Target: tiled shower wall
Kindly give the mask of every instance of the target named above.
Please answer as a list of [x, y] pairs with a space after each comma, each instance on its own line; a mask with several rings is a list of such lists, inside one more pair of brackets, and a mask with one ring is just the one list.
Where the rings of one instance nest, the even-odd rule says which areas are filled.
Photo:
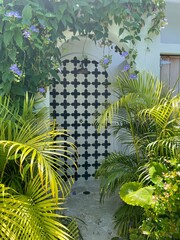
[[107, 129], [100, 133], [97, 130], [96, 120], [107, 104], [111, 95], [109, 88], [110, 83], [108, 79], [108, 74], [99, 64], [96, 60], [90, 60], [86, 58], [81, 60], [80, 60], [75, 56], [62, 61], [61, 69], [60, 82], [54, 80], [50, 93], [50, 98], [51, 114], [52, 116], [62, 128], [71, 130], [71, 136], [74, 138], [75, 144], [78, 148], [79, 153], [78, 170], [74, 169], [75, 180], [87, 180], [94, 177], [95, 172], [101, 162], [111, 150], [111, 145], [110, 134]]

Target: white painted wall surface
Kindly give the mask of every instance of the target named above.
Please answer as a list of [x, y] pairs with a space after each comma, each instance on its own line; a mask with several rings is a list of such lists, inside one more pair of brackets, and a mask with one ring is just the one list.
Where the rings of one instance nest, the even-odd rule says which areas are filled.
[[175, 1], [177, 2], [171, 1], [167, 1], [166, 6], [166, 17], [168, 21], [168, 25], [162, 30], [161, 35], [161, 43], [170, 44], [180, 44], [180, 16], [179, 18], [180, 12], [180, 1]]
[[148, 42], [144, 40], [145, 35], [146, 37], [147, 31], [147, 27], [150, 22], [150, 19], [147, 20], [147, 24], [142, 31], [141, 35], [142, 39], [142, 41], [138, 43], [137, 50], [138, 48], [138, 54], [136, 62], [137, 64], [137, 69], [140, 70], [147, 70], [153, 73], [157, 76], [160, 77], [160, 56], [161, 54], [168, 55], [180, 55], [180, 0], [167, 0], [166, 3], [166, 13], [165, 13], [168, 23], [168, 24], [165, 28], [161, 30], [161, 32], [159, 36], [153, 36], [152, 38], [152, 42]]

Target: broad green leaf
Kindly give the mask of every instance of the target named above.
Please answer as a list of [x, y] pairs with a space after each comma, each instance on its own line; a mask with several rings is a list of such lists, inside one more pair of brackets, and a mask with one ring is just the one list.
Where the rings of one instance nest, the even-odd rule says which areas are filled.
[[128, 182], [130, 183], [126, 183], [121, 187], [120, 192], [120, 196], [124, 202], [125, 202], [130, 205], [144, 207], [147, 205], [151, 205], [152, 203], [152, 196], [154, 188], [155, 187], [150, 186], [144, 187], [142, 187], [142, 184], [138, 182]]
[[[124, 25], [128, 27], [132, 26], [131, 25], [131, 22], [127, 21], [124, 21]], [[127, 11], [128, 11], [128, 10], [127, 9]]]
[[6, 47], [8, 46], [11, 41], [13, 37], [14, 32], [12, 31], [5, 31], [3, 36], [3, 40]]
[[60, 8], [59, 9], [60, 12], [62, 16], [64, 12], [67, 8], [67, 3], [62, 3]]
[[16, 54], [17, 54], [16, 50], [14, 48], [12, 49], [11, 50], [9, 56], [14, 63], [16, 59]]
[[119, 31], [119, 36], [124, 32], [124, 28], [120, 28]]
[[[2, 33], [3, 26], [3, 22], [1, 20], [0, 25], [0, 33]], [[1, 13], [0, 12], [0, 14], [1, 14]]]
[[49, 18], [53, 18], [57, 15], [50, 13], [46, 13], [45, 16]]
[[18, 96], [25, 96], [25, 92], [24, 88], [18, 85], [13, 85], [11, 89], [13, 94], [17, 95]]
[[3, 95], [6, 94], [8, 94], [11, 88], [11, 82], [6, 81], [5, 83], [4, 81], [3, 88]]
[[129, 35], [125, 37], [124, 36], [124, 41], [128, 41], [133, 39], [133, 36]]
[[14, 39], [17, 45], [20, 49], [23, 49], [22, 44], [23, 46], [23, 37], [22, 33], [20, 29], [17, 29], [15, 30]]
[[150, 167], [149, 170], [149, 174], [151, 178], [151, 181], [155, 184], [157, 184], [163, 186], [162, 179], [162, 177], [163, 173], [167, 172], [167, 171], [166, 167], [162, 164], [157, 162], [153, 162]]
[[30, 5], [26, 5], [23, 10], [22, 13], [22, 22], [23, 24], [27, 24], [30, 25], [32, 16], [32, 9]]
[[104, 7], [105, 7], [111, 4], [111, 1], [109, 0], [104, 0]]
[[140, 36], [136, 36], [135, 38], [136, 40], [141, 41], [141, 40]]
[[60, 80], [60, 76], [58, 75], [56, 70], [51, 70], [50, 72], [53, 77], [57, 80]]

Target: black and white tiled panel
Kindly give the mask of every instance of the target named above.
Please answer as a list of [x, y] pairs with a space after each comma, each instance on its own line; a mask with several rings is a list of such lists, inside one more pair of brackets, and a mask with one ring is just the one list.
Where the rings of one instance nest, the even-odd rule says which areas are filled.
[[[99, 166], [102, 160], [110, 151], [110, 135], [107, 129], [103, 133], [98, 133], [95, 126], [95, 120], [103, 109], [110, 97], [108, 77], [107, 72], [100, 68], [97, 61], [91, 61], [86, 59], [82, 60], [78, 60], [76, 56], [72, 59], [67, 59], [62, 62], [61, 82], [57, 82], [55, 79], [51, 89], [50, 95], [51, 97], [51, 114], [53, 118], [57, 120], [61, 127], [66, 129], [71, 130], [71, 135], [74, 139], [75, 143], [78, 148], [79, 154], [78, 167], [78, 171], [75, 170], [75, 179], [78, 180], [83, 179], [87, 180], [94, 176], [96, 170]], [[81, 67], [83, 62], [83, 68]]]

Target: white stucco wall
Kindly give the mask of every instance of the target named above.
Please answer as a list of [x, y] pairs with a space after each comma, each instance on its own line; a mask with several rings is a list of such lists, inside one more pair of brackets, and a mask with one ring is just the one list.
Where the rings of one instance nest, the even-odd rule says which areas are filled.
[[[180, 10], [180, 0], [166, 0], [166, 13], [165, 13], [168, 23], [168, 24], [165, 28], [161, 30], [160, 34], [152, 36], [152, 41], [146, 40], [145, 39], [147, 36], [148, 26], [152, 23], [150, 18], [146, 20], [146, 26], [142, 29], [141, 34], [141, 42], [137, 42], [137, 50], [138, 54], [136, 60], [136, 66], [139, 71], [144, 70], [150, 71], [160, 78], [160, 58], [161, 54], [168, 55], [180, 55], [180, 16], [179, 18]], [[109, 38], [120, 47], [119, 43], [118, 30], [118, 26], [111, 26], [110, 31]]]
[[138, 42], [137, 45], [137, 55], [136, 64], [137, 70], [141, 71], [144, 70], [154, 73], [157, 76], [161, 75], [160, 74], [160, 51], [159, 53], [160, 45], [160, 36], [155, 35], [151, 36], [152, 40], [146, 40], [148, 29], [148, 27], [151, 23], [151, 19], [147, 19], [146, 24], [146, 26], [142, 29], [141, 34], [141, 42]]
[[[143, 40], [143, 36], [145, 36], [147, 28], [145, 27], [142, 31], [142, 41], [137, 45], [138, 53], [137, 59], [136, 61], [138, 70], [147, 70], [154, 73], [155, 75], [159, 77], [160, 75], [160, 56], [161, 54], [168, 55], [180, 55], [180, 16], [179, 18], [180, 10], [180, 0], [167, 0], [166, 3], [166, 16], [168, 23], [168, 25], [163, 29], [161, 31], [159, 36], [154, 36], [152, 42], [147, 43], [149, 42]], [[148, 26], [148, 21], [147, 24]]]
[[165, 29], [162, 30], [160, 40], [160, 52], [161, 54], [176, 55], [180, 55], [180, 11], [180, 0], [168, 0], [166, 6], [166, 17], [168, 21], [168, 24]]
[[172, 1], [167, 1], [166, 6], [166, 17], [168, 21], [168, 25], [162, 30], [161, 35], [161, 43], [166, 44], [180, 44], [180, 16], [179, 18], [180, 11], [180, 1], [174, 1], [170, 0]]

